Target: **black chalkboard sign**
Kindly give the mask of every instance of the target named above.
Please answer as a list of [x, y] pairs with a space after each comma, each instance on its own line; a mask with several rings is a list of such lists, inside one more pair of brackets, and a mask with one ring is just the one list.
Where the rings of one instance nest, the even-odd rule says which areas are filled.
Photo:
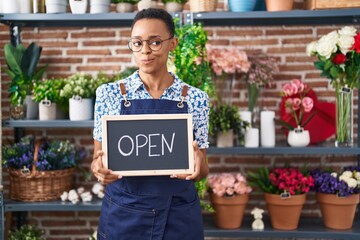
[[151, 114], [149, 115], [131, 115], [109, 116], [103, 116], [102, 121], [103, 139], [102, 143], [103, 157], [103, 163], [105, 167], [120, 175], [125, 176], [167, 175], [174, 174], [191, 174], [194, 170], [193, 147], [192, 145], [193, 137], [192, 119], [190, 114]]

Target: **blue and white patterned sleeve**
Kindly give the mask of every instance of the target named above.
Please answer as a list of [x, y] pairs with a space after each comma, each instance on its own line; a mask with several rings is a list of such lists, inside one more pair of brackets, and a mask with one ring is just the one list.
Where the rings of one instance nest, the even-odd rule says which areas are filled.
[[209, 114], [209, 98], [207, 94], [197, 89], [191, 87], [188, 96], [188, 100], [189, 110], [192, 115], [193, 125], [194, 129], [195, 139], [197, 142], [200, 149], [209, 148], [208, 136]]
[[105, 85], [101, 85], [103, 86], [98, 87], [96, 91], [96, 97], [94, 109], [94, 127], [93, 136], [94, 140], [102, 141], [102, 116], [106, 113], [106, 109], [109, 109], [106, 105], [107, 92], [105, 88]]

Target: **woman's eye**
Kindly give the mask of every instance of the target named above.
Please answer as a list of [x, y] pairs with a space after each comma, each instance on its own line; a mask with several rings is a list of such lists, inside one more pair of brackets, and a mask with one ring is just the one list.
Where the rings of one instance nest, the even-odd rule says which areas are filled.
[[152, 40], [150, 44], [153, 45], [157, 46], [161, 44], [161, 40], [154, 40], [153, 42]]
[[138, 47], [142, 45], [142, 42], [140, 41], [134, 41], [132, 42], [133, 46]]

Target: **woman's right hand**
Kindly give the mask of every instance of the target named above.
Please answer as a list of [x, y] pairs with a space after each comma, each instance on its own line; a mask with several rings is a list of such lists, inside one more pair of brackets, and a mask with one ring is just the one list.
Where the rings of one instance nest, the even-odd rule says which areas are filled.
[[101, 150], [97, 150], [94, 154], [93, 162], [92, 162], [91, 166], [91, 170], [94, 175], [98, 181], [105, 185], [113, 182], [123, 177], [116, 174], [115, 174], [109, 169], [104, 168], [102, 161], [103, 151]]

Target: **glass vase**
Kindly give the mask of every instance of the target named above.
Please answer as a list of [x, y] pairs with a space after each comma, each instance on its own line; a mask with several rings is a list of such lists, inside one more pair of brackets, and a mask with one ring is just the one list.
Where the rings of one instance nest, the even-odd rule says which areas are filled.
[[[260, 113], [262, 109], [262, 102], [263, 86], [260, 86], [256, 84], [248, 84], [248, 109], [252, 114], [252, 123], [251, 123], [253, 127], [260, 127]], [[259, 100], [260, 97], [260, 102]]]
[[335, 147], [353, 147], [353, 90], [350, 88], [342, 86], [338, 86], [336, 89], [336, 138]]

